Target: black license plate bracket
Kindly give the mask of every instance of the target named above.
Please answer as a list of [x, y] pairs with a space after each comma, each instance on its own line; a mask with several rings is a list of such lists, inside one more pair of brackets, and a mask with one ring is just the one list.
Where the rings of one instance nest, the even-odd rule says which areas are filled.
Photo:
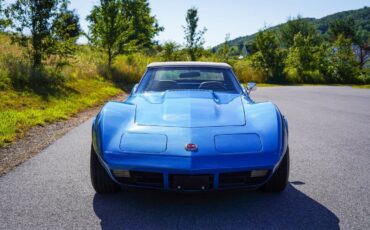
[[208, 190], [212, 188], [213, 182], [213, 176], [209, 175], [171, 175], [170, 178], [170, 185], [172, 189], [183, 190]]

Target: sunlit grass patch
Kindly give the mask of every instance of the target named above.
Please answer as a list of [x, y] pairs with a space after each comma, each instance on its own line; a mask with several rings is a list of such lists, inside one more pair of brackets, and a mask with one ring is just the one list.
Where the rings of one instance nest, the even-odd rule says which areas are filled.
[[277, 84], [263, 83], [257, 83], [257, 87], [278, 87], [283, 85]]
[[363, 88], [370, 89], [370, 84], [365, 84], [367, 85], [354, 85], [351, 87], [358, 88]]
[[37, 95], [32, 93], [17, 92], [12, 90], [1, 92], [0, 97], [0, 147], [12, 142], [18, 137], [22, 137], [31, 127], [39, 125], [44, 125], [51, 122], [60, 120], [67, 119], [82, 110], [103, 102], [109, 98], [123, 92], [108, 81], [102, 81], [90, 79], [69, 83], [70, 87], [76, 90], [76, 92], [62, 97], [55, 97], [51, 96], [48, 100], [44, 100]]

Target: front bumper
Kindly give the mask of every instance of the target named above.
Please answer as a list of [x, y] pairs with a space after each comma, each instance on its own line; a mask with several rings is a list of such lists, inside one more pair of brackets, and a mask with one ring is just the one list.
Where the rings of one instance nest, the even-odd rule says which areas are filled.
[[[117, 183], [123, 186], [169, 190], [194, 191], [245, 188], [257, 188], [264, 184], [272, 175], [280, 160], [280, 154], [268, 154], [264, 153], [248, 154], [221, 155], [201, 156], [190, 156], [186, 157], [180, 156], [169, 156], [145, 154], [126, 154], [109, 152], [105, 152], [102, 162], [111, 178]], [[253, 170], [266, 170], [266, 175], [258, 177], [251, 176]], [[127, 173], [124, 177], [119, 175], [120, 170]]]

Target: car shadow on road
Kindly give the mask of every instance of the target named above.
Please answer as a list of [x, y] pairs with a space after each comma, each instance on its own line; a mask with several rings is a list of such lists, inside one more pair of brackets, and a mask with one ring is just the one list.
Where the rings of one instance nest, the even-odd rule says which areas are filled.
[[321, 204], [301, 192], [290, 184], [282, 194], [273, 194], [254, 191], [235, 191], [208, 193], [188, 194], [159, 192], [136, 190], [123, 191], [113, 195], [95, 195], [93, 201], [94, 211], [101, 221], [101, 229], [284, 229], [300, 229], [304, 228], [315, 229], [339, 229], [339, 220], [337, 216]]

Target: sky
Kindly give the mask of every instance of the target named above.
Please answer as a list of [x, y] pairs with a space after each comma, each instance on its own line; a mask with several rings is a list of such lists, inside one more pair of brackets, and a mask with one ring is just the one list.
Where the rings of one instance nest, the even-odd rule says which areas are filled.
[[[361, 0], [261, 0], [161, 0], [149, 0], [150, 6], [152, 10], [152, 15], [155, 15], [160, 25], [166, 29], [155, 38], [161, 43], [168, 41], [174, 41], [180, 44], [184, 44], [184, 34], [182, 26], [185, 25], [186, 10], [192, 7], [198, 8], [199, 24], [200, 28], [206, 27], [207, 31], [204, 36], [206, 48], [214, 46], [224, 41], [226, 34], [230, 34], [231, 39], [241, 36], [249, 35], [254, 33], [265, 27], [273, 26], [284, 22], [290, 17], [294, 17], [299, 14], [304, 17], [309, 17], [320, 18], [330, 14], [346, 10], [358, 9], [370, 5], [369, 1]], [[87, 31], [88, 25], [85, 19], [93, 6], [99, 2], [98, 0], [71, 0], [71, 4], [70, 8], [75, 8], [80, 17], [82, 30]], [[87, 41], [84, 39], [80, 39], [81, 44]]]

